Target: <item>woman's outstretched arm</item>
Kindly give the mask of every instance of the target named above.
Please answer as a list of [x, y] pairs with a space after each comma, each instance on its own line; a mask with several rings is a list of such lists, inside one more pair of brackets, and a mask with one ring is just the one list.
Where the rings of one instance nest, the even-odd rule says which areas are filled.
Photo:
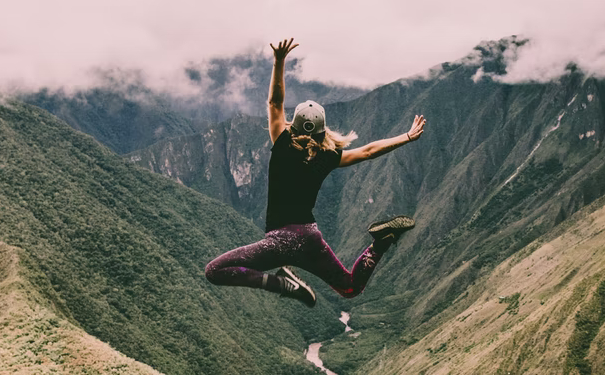
[[289, 41], [285, 40], [279, 43], [277, 48], [270, 44], [274, 52], [274, 62], [268, 100], [268, 117], [270, 136], [273, 144], [285, 128], [285, 113], [284, 108], [285, 86], [284, 78], [285, 60], [288, 53], [293, 49], [299, 45], [297, 44], [292, 45], [293, 37]]
[[422, 114], [421, 116], [416, 116], [411, 128], [408, 132], [392, 138], [389, 138], [376, 141], [355, 149], [343, 151], [339, 167], [344, 167], [352, 165], [368, 159], [372, 159], [385, 154], [409, 142], [419, 139], [423, 132], [423, 129], [426, 122]]

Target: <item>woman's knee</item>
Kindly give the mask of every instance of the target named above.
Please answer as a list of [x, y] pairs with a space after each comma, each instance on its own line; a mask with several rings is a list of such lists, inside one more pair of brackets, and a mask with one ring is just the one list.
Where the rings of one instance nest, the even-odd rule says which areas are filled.
[[343, 297], [349, 299], [353, 298], [361, 294], [364, 288], [358, 288], [354, 287], [350, 288], [337, 288], [332, 286], [333, 289], [339, 294]]
[[205, 276], [208, 281], [213, 284], [218, 285], [218, 278], [217, 271], [219, 270], [219, 266], [217, 265], [215, 261], [211, 261], [206, 265], [205, 270]]

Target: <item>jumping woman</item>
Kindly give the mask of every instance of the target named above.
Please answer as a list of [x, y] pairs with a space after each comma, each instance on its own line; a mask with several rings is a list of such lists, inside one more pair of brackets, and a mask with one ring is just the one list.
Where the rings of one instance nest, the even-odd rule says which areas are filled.
[[[414, 227], [414, 220], [405, 216], [400, 216], [370, 225], [369, 232], [375, 241], [360, 255], [350, 273], [341, 263], [323, 238], [312, 213], [321, 184], [328, 174], [335, 168], [348, 166], [383, 155], [409, 142], [416, 140], [422, 135], [425, 122], [423, 116], [417, 116], [408, 132], [395, 137], [376, 141], [352, 150], [342, 150], [358, 137], [353, 131], [345, 136], [326, 127], [324, 107], [312, 101], [303, 102], [296, 107], [292, 123], [286, 123], [284, 107], [285, 88], [284, 81], [284, 67], [287, 54], [299, 44], [293, 44], [293, 38], [279, 43], [277, 48], [270, 44], [274, 52], [274, 63], [268, 101], [268, 117], [270, 137], [273, 144], [269, 166], [268, 201], [265, 238], [255, 243], [235, 249], [221, 255], [209, 263], [206, 268], [206, 277], [212, 284], [259, 288], [301, 301], [311, 308], [316, 304], [315, 292], [287, 267], [294, 266], [308, 271], [319, 277], [345, 298], [353, 298], [361, 293], [385, 251], [406, 231]], [[279, 267], [278, 271], [274, 274], [264, 272]]]

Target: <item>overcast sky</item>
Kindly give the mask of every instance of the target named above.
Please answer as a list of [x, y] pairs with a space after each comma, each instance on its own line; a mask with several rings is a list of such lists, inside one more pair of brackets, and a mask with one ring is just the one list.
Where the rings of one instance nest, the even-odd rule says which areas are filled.
[[533, 79], [548, 80], [560, 74], [571, 59], [587, 72], [603, 76], [605, 72], [605, 0], [520, 0], [498, 1], [473, 0], [371, 1], [339, 0], [260, 0], [256, 1], [142, 0], [0, 0], [0, 88], [23, 87], [34, 89], [44, 86], [85, 87], [92, 84], [90, 72], [96, 68], [142, 69], [154, 86], [173, 85], [182, 78], [182, 67], [192, 62], [198, 63], [213, 57], [260, 51], [270, 55], [269, 41], [275, 43], [284, 38], [293, 37], [300, 45], [291, 55], [302, 59], [302, 78], [371, 87], [421, 72], [441, 62], [455, 60], [465, 55], [482, 40], [496, 40], [516, 33], [533, 39], [532, 44], [523, 50], [518, 61], [509, 67], [509, 80], [514, 81]]

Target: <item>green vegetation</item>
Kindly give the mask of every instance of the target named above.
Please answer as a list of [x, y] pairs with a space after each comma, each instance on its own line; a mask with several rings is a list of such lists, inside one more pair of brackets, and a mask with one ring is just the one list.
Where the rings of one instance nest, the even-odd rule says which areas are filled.
[[[413, 344], [481, 298], [481, 292], [469, 290], [503, 261], [514, 254], [513, 264], [523, 261], [544, 242], [542, 236], [565, 232], [574, 213], [605, 194], [605, 155], [603, 151], [605, 83], [573, 72], [556, 82], [507, 85], [486, 78], [472, 82], [479, 66], [457, 62], [443, 65], [436, 79], [408, 79], [382, 86], [355, 100], [326, 106], [330, 126], [341, 131], [355, 130], [361, 136], [354, 146], [407, 131], [415, 114], [423, 113], [431, 125], [421, 140], [387, 156], [332, 173], [325, 181], [315, 211], [324, 236], [346, 265], [350, 266], [369, 241], [366, 230], [368, 223], [401, 213], [415, 216], [417, 226], [388, 251], [363, 295], [353, 300], [342, 300], [321, 283], [310, 280], [336, 306], [352, 313], [351, 325], [362, 334], [353, 344], [336, 340], [321, 347], [328, 368], [352, 372], [386, 346]], [[175, 137], [129, 155], [143, 165], [233, 206], [259, 226], [263, 225], [269, 138], [263, 130], [266, 119], [238, 116], [199, 134]], [[502, 72], [503, 51], [520, 40], [514, 39], [485, 43], [477, 49], [484, 58], [480, 66], [487, 72]], [[550, 291], [542, 291], [545, 305], [577, 275], [568, 270], [566, 278]], [[502, 367], [521, 371], [535, 342], [525, 344], [521, 358]], [[154, 202], [159, 219], [171, 223], [170, 209]], [[127, 267], [122, 267], [111, 277], [137, 281]], [[508, 318], [506, 326], [512, 326], [525, 316]], [[595, 130], [594, 136], [581, 138], [577, 135]], [[306, 326], [301, 328], [304, 338], [311, 335]], [[121, 307], [120, 301], [106, 297], [114, 305]], [[513, 302], [505, 312], [516, 313]], [[345, 363], [349, 352], [355, 360]], [[559, 317], [550, 320], [560, 326]], [[527, 271], [525, 279], [535, 276]]]
[[587, 375], [592, 374], [591, 363], [586, 359], [591, 344], [605, 321], [605, 281], [602, 281], [598, 286], [596, 291], [591, 298], [578, 312], [575, 317], [576, 323], [574, 331], [569, 340], [567, 346], [568, 350], [565, 370], [565, 374], [568, 374], [575, 369], [582, 375]]
[[[474, 86], [470, 78], [474, 70], [456, 66], [437, 79], [424, 82], [395, 83], [380, 88], [354, 103], [326, 109], [341, 124], [352, 127], [360, 133], [361, 143], [386, 135], [396, 135], [416, 113], [423, 113], [432, 125], [420, 141], [381, 159], [346, 170], [340, 178], [345, 181], [339, 193], [337, 236], [333, 246], [346, 261], [352, 262], [360, 243], [365, 240], [363, 229], [368, 222], [397, 213], [413, 214], [417, 223], [416, 228], [399, 241], [397, 248], [389, 251], [367, 289], [374, 292], [347, 303], [354, 327], [362, 332], [377, 327], [379, 321], [387, 320], [400, 337], [422, 338], [475, 301], [479, 293], [465, 295], [469, 287], [512, 255], [516, 254], [515, 262], [521, 261], [541, 246], [527, 246], [558, 225], [568, 225], [565, 220], [581, 208], [605, 193], [600, 184], [604, 177], [605, 154], [596, 142], [579, 142], [578, 134], [589, 126], [603, 130], [603, 107], [595, 101], [586, 110], [567, 106], [572, 97], [585, 98], [587, 94], [597, 93], [596, 81], [572, 75], [556, 84], [504, 86], [488, 81]], [[332, 356], [331, 345], [327, 343], [325, 359]], [[374, 341], [367, 336], [361, 335], [359, 341]], [[383, 348], [383, 344], [373, 347], [376, 354]], [[507, 313], [514, 314], [517, 310], [511, 306]], [[560, 117], [560, 126], [553, 130]]]
[[106, 88], [98, 88], [83, 92], [79, 92], [71, 96], [44, 90], [27, 96], [22, 99], [48, 111], [65, 121], [74, 128], [89, 134], [115, 152], [121, 154], [151, 145], [161, 139], [172, 136], [191, 134], [204, 128], [206, 122], [200, 121], [195, 121], [172, 110], [169, 102], [164, 98], [152, 94], [149, 90], [142, 87], [131, 86], [123, 92]]
[[[124, 356], [107, 345], [87, 334], [61, 316], [50, 300], [43, 298], [28, 280], [34, 278], [45, 278], [43, 274], [32, 265], [26, 252], [0, 242], [0, 321], [2, 336], [0, 340], [0, 373], [11, 373], [110, 374], [160, 374], [151, 368]], [[26, 262], [31, 268], [22, 267]]]
[[504, 312], [508, 312], [509, 315], [517, 315], [519, 310], [519, 303], [520, 293], [517, 292], [510, 296], [506, 296], [506, 297], [500, 299], [499, 304], [504, 304], [502, 303], [508, 304]]
[[[30, 281], [57, 309], [61, 315], [128, 356], [171, 374], [235, 373], [256, 374], [279, 373], [314, 373], [315, 369], [302, 356], [306, 340], [329, 337], [342, 329], [336, 313], [322, 302], [311, 312], [294, 303], [260, 291], [238, 288], [223, 288], [210, 285], [204, 278], [204, 265], [219, 253], [260, 239], [262, 232], [227, 206], [124, 161], [89, 137], [79, 133], [49, 114], [33, 107], [14, 103], [0, 109], [0, 240], [23, 249], [31, 256], [22, 264], [29, 269], [39, 268], [42, 273], [32, 273]], [[283, 355], [286, 351], [297, 355]]]
[[[352, 373], [358, 368], [364, 365], [376, 356], [374, 350], [377, 346], [383, 348], [389, 337], [392, 333], [388, 326], [381, 329], [366, 329], [357, 337], [351, 335], [352, 332], [342, 334], [335, 338], [333, 342], [329, 342], [330, 351], [327, 356], [322, 349], [321, 356], [325, 367], [339, 374], [347, 374]], [[362, 339], [363, 335], [366, 338]]]

